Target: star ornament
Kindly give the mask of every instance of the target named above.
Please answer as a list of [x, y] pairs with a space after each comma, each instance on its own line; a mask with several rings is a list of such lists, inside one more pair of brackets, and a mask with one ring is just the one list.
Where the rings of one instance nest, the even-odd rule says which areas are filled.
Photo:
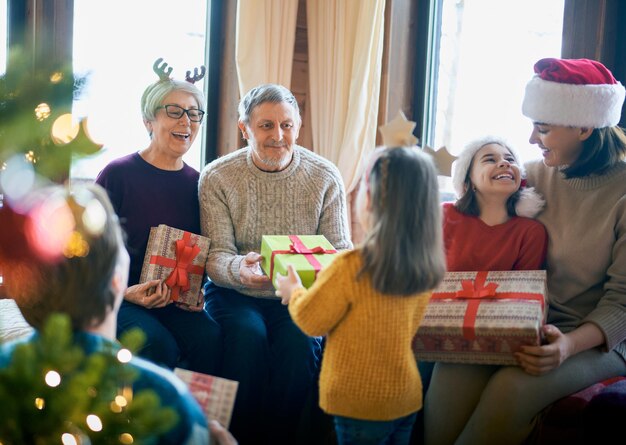
[[427, 146], [424, 146], [423, 150], [432, 156], [434, 160], [439, 173], [439, 175], [451, 177], [452, 164], [458, 157], [449, 153], [445, 146], [440, 148], [436, 151], [431, 148]]
[[417, 123], [407, 120], [403, 112], [399, 111], [395, 118], [386, 124], [379, 127], [382, 138], [383, 145], [387, 147], [412, 146], [417, 144], [418, 140], [412, 133]]

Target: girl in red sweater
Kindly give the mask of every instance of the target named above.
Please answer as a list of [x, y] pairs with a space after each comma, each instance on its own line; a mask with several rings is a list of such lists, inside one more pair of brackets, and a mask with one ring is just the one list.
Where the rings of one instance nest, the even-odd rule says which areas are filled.
[[543, 225], [532, 219], [543, 207], [543, 201], [532, 189], [522, 187], [522, 171], [516, 154], [507, 142], [498, 137], [488, 136], [468, 143], [453, 166], [453, 183], [458, 199], [455, 203], [443, 204], [444, 218], [444, 241], [448, 271], [477, 271], [526, 270], [542, 269], [547, 245], [547, 235]]
[[[516, 153], [504, 139], [494, 136], [486, 136], [468, 143], [453, 165], [453, 184], [458, 200], [453, 203], [443, 203], [443, 237], [448, 271], [483, 271], [536, 270], [544, 267], [547, 245], [547, 235], [544, 226], [532, 218], [542, 210], [544, 201], [532, 188], [523, 187], [523, 172]], [[435, 363], [419, 361], [419, 367], [425, 395], [430, 383]], [[415, 427], [417, 436], [423, 431], [421, 414]]]

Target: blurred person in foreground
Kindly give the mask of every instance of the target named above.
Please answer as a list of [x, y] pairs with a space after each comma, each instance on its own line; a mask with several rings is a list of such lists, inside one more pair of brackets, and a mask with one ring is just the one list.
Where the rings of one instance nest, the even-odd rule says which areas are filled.
[[[0, 350], [0, 367], [7, 367], [18, 344], [35, 341], [49, 316], [54, 313], [63, 313], [69, 317], [74, 334], [74, 342], [88, 355], [96, 353], [117, 354], [121, 347], [116, 341], [116, 324], [117, 314], [125, 292], [128, 275], [129, 256], [125, 248], [120, 224], [105, 191], [99, 185], [87, 185], [68, 190], [61, 186], [49, 186], [33, 192], [36, 211], [32, 214], [41, 235], [40, 241], [59, 248], [55, 259], [29, 261], [26, 275], [23, 268], [9, 267], [4, 271], [8, 296], [14, 298], [25, 318], [36, 329], [32, 336], [4, 344]], [[132, 387], [134, 392], [151, 388], [158, 396], [163, 406], [172, 408], [178, 415], [178, 421], [170, 431], [153, 439], [160, 444], [208, 444], [209, 427], [219, 445], [233, 445], [237, 443], [224, 428], [214, 422], [208, 425], [204, 414], [184, 383], [170, 371], [138, 357], [133, 357], [128, 364], [138, 373]]]

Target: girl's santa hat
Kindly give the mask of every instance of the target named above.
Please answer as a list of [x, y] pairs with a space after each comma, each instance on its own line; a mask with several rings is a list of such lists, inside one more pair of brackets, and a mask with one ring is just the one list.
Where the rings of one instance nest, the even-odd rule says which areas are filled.
[[616, 126], [619, 122], [625, 97], [625, 88], [602, 63], [587, 59], [567, 59], [545, 58], [538, 61], [534, 67], [535, 75], [527, 84], [521, 112], [533, 121], [547, 124], [588, 128], [600, 128]]
[[[452, 181], [455, 192], [458, 199], [462, 198], [467, 191], [465, 181], [473, 159], [476, 153], [483, 147], [490, 144], [497, 144], [507, 149], [513, 157], [520, 170], [520, 174], [524, 177], [524, 170], [516, 151], [506, 139], [496, 135], [486, 135], [468, 143], [455, 161], [452, 166]], [[542, 197], [531, 187], [522, 186], [520, 189], [520, 194], [515, 206], [516, 215], [532, 218], [536, 216], [543, 208], [545, 203]]]

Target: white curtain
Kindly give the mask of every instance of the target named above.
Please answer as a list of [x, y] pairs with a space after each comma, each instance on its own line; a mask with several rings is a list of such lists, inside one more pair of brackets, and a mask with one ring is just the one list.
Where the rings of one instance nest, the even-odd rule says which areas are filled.
[[237, 6], [236, 31], [236, 62], [240, 94], [244, 95], [252, 88], [263, 83], [278, 83], [290, 89], [298, 4], [298, 0], [239, 0]]
[[368, 153], [375, 146], [382, 63], [385, 0], [307, 0], [311, 120], [313, 145], [316, 152], [329, 159], [337, 165], [343, 177], [348, 194], [357, 187], [363, 155]]

